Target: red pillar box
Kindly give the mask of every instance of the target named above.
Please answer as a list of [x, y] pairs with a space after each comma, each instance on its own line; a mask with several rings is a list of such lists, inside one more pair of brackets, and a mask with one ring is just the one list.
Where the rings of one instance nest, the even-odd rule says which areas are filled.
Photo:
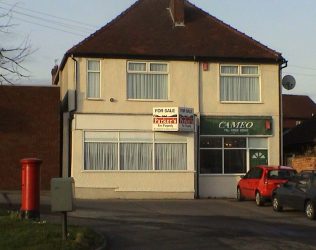
[[20, 211], [21, 213], [21, 217], [28, 219], [30, 218], [35, 219], [40, 217], [40, 211], [39, 207], [40, 199], [40, 165], [42, 162], [42, 160], [35, 158], [27, 158], [21, 160], [22, 172], [22, 186], [21, 207]]

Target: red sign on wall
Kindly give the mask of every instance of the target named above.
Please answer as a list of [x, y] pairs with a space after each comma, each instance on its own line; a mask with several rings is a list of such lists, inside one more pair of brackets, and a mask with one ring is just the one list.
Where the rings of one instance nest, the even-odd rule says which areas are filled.
[[153, 108], [153, 131], [194, 131], [194, 112], [192, 108], [172, 107], [159, 107], [157, 108]]

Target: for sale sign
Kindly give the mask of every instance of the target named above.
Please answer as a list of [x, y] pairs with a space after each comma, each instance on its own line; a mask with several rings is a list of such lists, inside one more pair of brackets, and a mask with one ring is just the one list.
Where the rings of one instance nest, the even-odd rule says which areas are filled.
[[170, 107], [155, 107], [157, 108], [153, 108], [153, 131], [194, 131], [194, 113], [192, 108]]
[[194, 131], [194, 112], [193, 108], [180, 107], [179, 110], [179, 131]]

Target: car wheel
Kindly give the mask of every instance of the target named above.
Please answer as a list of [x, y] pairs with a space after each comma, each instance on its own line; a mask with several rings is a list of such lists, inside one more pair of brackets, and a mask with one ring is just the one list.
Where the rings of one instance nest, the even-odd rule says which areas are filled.
[[283, 207], [281, 205], [277, 196], [274, 196], [272, 200], [272, 202], [273, 210], [279, 212], [283, 210]]
[[237, 187], [236, 197], [238, 201], [243, 201], [244, 200], [244, 196], [243, 198], [241, 191], [239, 187]]
[[263, 198], [262, 197], [259, 191], [257, 191], [255, 195], [255, 201], [257, 206], [263, 206], [264, 204]]
[[314, 220], [315, 218], [315, 207], [312, 201], [308, 201], [306, 204], [305, 209], [305, 213], [308, 219]]

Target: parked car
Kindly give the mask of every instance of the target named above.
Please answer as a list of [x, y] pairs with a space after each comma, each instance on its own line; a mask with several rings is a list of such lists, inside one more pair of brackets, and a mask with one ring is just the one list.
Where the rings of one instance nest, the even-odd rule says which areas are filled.
[[296, 172], [293, 168], [284, 166], [275, 166], [259, 165], [249, 170], [246, 175], [242, 176], [237, 186], [237, 200], [241, 201], [245, 199], [255, 199], [256, 205], [260, 206], [264, 205], [265, 201], [271, 200], [273, 191], [282, 183], [286, 182], [296, 174]]
[[278, 212], [282, 211], [285, 206], [293, 208], [299, 210], [304, 211], [307, 218], [314, 220], [316, 217], [315, 213], [316, 199], [316, 171], [303, 171], [293, 180], [280, 186], [280, 187], [273, 192], [273, 196], [272, 201], [273, 209]]

